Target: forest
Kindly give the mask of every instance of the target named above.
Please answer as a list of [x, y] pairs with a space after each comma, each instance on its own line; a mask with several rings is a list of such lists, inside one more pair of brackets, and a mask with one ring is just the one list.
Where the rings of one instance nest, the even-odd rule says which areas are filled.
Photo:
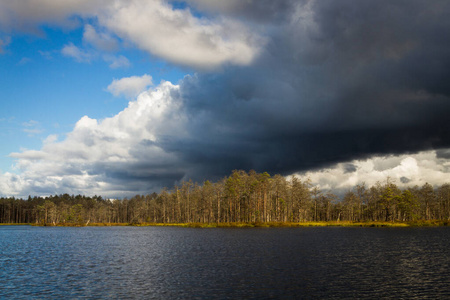
[[182, 182], [171, 189], [164, 188], [159, 194], [139, 195], [119, 200], [115, 199], [105, 199], [100, 196], [89, 196], [64, 194], [45, 197], [28, 197], [28, 199], [0, 198], [0, 223], [17, 224], [54, 224], [125, 223], [130, 224], [153, 223], [253, 223], [286, 222], [349, 221], [353, 222], [382, 221], [386, 222], [426, 220], [450, 220], [450, 184], [434, 187], [427, 183], [422, 186], [416, 186], [401, 190], [390, 178], [371, 187], [361, 184], [347, 191], [341, 198], [330, 192], [322, 191], [307, 180], [302, 180], [295, 176], [289, 179], [280, 175], [271, 176], [266, 172], [262, 173], [234, 170], [231, 175], [216, 182], [206, 181], [200, 184], [189, 181]]

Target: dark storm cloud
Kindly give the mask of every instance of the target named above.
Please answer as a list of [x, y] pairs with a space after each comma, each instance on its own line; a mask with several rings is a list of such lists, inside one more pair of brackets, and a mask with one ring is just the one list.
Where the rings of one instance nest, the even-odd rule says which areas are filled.
[[357, 166], [353, 164], [349, 163], [345, 163], [343, 167], [344, 167], [344, 171], [345, 175], [347, 173], [352, 173], [356, 171], [357, 170]]
[[410, 182], [411, 180], [409, 178], [405, 177], [402, 177], [401, 176], [400, 181], [405, 184]]
[[146, 193], [159, 190], [164, 187], [172, 187], [174, 183], [182, 180], [185, 174], [185, 172], [172, 165], [168, 165], [164, 163], [156, 162], [144, 162], [142, 161], [138, 163], [97, 163], [92, 165], [89, 174], [97, 176], [99, 181], [103, 181], [107, 182], [119, 190], [123, 192]]
[[443, 149], [441, 150], [437, 150], [436, 153], [437, 158], [450, 159], [450, 149]]
[[[186, 163], [195, 165], [195, 174], [222, 176], [237, 168], [283, 173], [282, 174], [327, 166], [336, 162], [367, 157], [374, 154], [398, 154], [446, 147], [450, 146], [450, 87], [448, 83], [450, 78], [450, 1], [315, 1], [295, 2], [286, 1], [278, 12], [283, 15], [266, 34], [267, 42], [265, 50], [251, 66], [224, 68], [221, 73], [201, 73], [184, 79], [177, 97], [181, 97], [189, 120], [190, 139], [164, 140], [160, 144], [166, 151], [178, 153]], [[256, 14], [265, 9], [266, 1], [254, 1], [251, 7], [244, 7]]]
[[219, 0], [214, 1], [208, 0], [188, 0], [189, 3], [200, 10], [205, 12], [214, 13], [230, 17], [246, 20], [256, 21], [258, 23], [267, 23], [276, 21], [278, 22], [288, 20], [290, 15], [293, 11], [292, 8], [295, 3], [307, 2], [303, 0], [279, 0], [275, 1], [271, 0], [258, 0], [252, 1], [230, 0], [225, 1]]
[[[424, 1], [314, 0], [249, 0], [190, 0], [173, 6], [179, 9], [195, 4], [193, 11], [198, 20], [185, 12], [173, 20], [170, 14], [155, 23], [169, 25], [173, 33], [180, 31], [179, 22], [189, 24], [185, 37], [192, 38], [190, 50], [176, 49], [172, 54], [180, 55], [180, 64], [190, 60], [189, 55], [197, 53], [193, 67], [198, 66], [202, 70], [186, 77], [176, 84], [164, 82], [141, 94], [116, 116], [99, 121], [83, 116], [65, 140], [45, 142], [41, 151], [27, 150], [12, 154], [22, 175], [0, 174], [0, 187], [15, 194], [80, 193], [125, 196], [156, 191], [184, 180], [218, 180], [235, 169], [266, 171], [285, 175], [328, 167], [335, 170], [319, 172], [315, 180], [324, 186], [347, 187], [353, 172], [361, 180], [388, 170], [399, 173], [401, 183], [419, 183], [421, 174], [437, 174], [434, 179], [449, 171], [443, 160], [449, 159], [450, 137], [450, 2], [446, 0]], [[105, 29], [117, 34], [113, 25], [121, 23], [126, 34], [121, 37], [125, 43], [145, 50], [156, 31], [142, 33], [142, 26], [128, 26], [123, 22], [107, 22]], [[398, 159], [365, 168], [353, 160], [378, 156], [380, 162], [390, 155], [411, 154], [430, 149], [436, 149], [437, 164], [420, 164], [420, 158]], [[161, 2], [154, 2], [142, 11], [137, 8], [139, 2], [125, 2], [136, 15], [159, 11]], [[172, 34], [159, 33], [163, 44], [172, 39]], [[408, 168], [418, 168], [418, 175], [410, 176]], [[161, 58], [176, 62], [163, 51]], [[203, 53], [219, 56], [218, 60], [205, 57]], [[435, 159], [434, 153], [425, 155], [426, 161]], [[32, 24], [48, 17], [46, 13]], [[400, 171], [392, 166], [399, 163]], [[237, 52], [245, 58], [234, 57]], [[233, 57], [226, 57], [229, 49]], [[331, 166], [341, 162], [337, 169]], [[146, 51], [153, 53], [152, 46]]]

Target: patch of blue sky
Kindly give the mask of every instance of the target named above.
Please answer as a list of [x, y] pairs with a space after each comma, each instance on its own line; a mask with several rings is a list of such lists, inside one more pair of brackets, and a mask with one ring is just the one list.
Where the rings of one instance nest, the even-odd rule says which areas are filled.
[[[83, 26], [72, 30], [41, 27], [42, 32], [37, 35], [15, 35], [0, 56], [0, 138], [8, 143], [1, 143], [0, 156], [4, 157], [21, 149], [40, 149], [43, 141], [48, 135], [55, 134], [62, 136], [73, 129], [74, 124], [82, 117], [86, 115], [91, 118], [100, 119], [114, 116], [128, 105], [130, 99], [116, 98], [105, 90], [114, 79], [132, 76], [152, 75], [155, 86], [162, 80], [176, 83], [191, 71], [177, 67], [132, 47], [122, 47], [116, 52], [106, 53], [98, 51], [83, 42]], [[61, 49], [71, 43], [82, 51], [91, 51], [92, 55], [89, 60], [80, 62], [71, 57], [62, 55]], [[129, 62], [128, 66], [110, 68], [110, 62], [104, 59], [104, 54], [115, 57], [124, 56]], [[12, 159], [1, 160], [0, 171], [11, 171]]]
[[199, 11], [194, 7], [189, 5], [186, 1], [169, 1], [170, 4], [174, 10], [182, 10], [189, 9], [191, 13], [194, 17], [199, 18], [205, 17], [205, 14]]

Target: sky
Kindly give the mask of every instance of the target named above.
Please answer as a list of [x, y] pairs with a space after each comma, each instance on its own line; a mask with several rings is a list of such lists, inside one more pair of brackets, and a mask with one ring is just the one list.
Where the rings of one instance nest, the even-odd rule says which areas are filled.
[[450, 3], [446, 0], [421, 1], [250, 0], [190, 0], [186, 1], [104, 0], [28, 0], [18, 1], [0, 0], [0, 195], [22, 197], [30, 195], [81, 194], [121, 198], [154, 192], [189, 179], [199, 182], [222, 179], [236, 169], [308, 178], [322, 189], [344, 191], [364, 182], [367, 186], [390, 178], [401, 187], [420, 185], [428, 182], [436, 186], [450, 182]]

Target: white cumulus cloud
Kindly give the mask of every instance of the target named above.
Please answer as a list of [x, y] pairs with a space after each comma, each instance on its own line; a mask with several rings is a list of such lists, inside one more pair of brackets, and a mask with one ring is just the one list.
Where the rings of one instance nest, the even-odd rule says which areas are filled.
[[[79, 20], [87, 20], [93, 17], [99, 22], [95, 25], [89, 24], [84, 26], [83, 42], [100, 51], [115, 51], [119, 45], [118, 36], [124, 44], [133, 45], [147, 52], [176, 64], [191, 67], [205, 69], [212, 69], [225, 64], [244, 65], [251, 63], [258, 54], [263, 40], [255, 31], [248, 28], [243, 23], [231, 18], [210, 18], [194, 16], [189, 9], [174, 9], [167, 1], [159, 0], [106, 1], [102, 0], [61, 1], [39, 0], [26, 0], [22, 1], [0, 1], [0, 31], [19, 30], [29, 33], [40, 32], [39, 27], [43, 24], [54, 24], [71, 28], [80, 27]], [[90, 54], [74, 44], [68, 44], [62, 49], [63, 54], [74, 58], [80, 62], [87, 62], [91, 60]], [[119, 57], [122, 60], [111, 63], [112, 68], [124, 65], [124, 59]], [[5, 39], [0, 44], [0, 50], [7, 44]]]
[[78, 62], [83, 62], [87, 63], [91, 61], [93, 57], [93, 55], [87, 51], [81, 49], [76, 46], [72, 43], [68, 43], [70, 44], [65, 45], [61, 51], [61, 53], [65, 56], [71, 57], [75, 59]]
[[130, 62], [125, 56], [121, 55], [117, 56], [111, 55], [104, 55], [103, 58], [105, 61], [109, 63], [109, 67], [112, 69], [122, 68], [126, 68], [130, 66], [131, 64]]
[[135, 76], [127, 77], [119, 79], [114, 79], [112, 83], [107, 87], [107, 91], [108, 91], [112, 94], [117, 97], [122, 95], [129, 98], [135, 97], [146, 89], [153, 84], [151, 75], [144, 74], [143, 76]]
[[355, 160], [348, 162], [339, 163], [333, 166], [317, 171], [310, 171], [299, 174], [302, 178], [309, 178], [313, 184], [318, 186], [324, 189], [328, 189], [339, 192], [344, 192], [354, 187], [358, 184], [364, 183], [368, 186], [372, 186], [379, 182], [384, 182], [389, 176], [400, 188], [412, 187], [416, 185], [421, 186], [427, 182], [437, 186], [450, 182], [450, 158], [439, 157], [436, 150], [431, 150], [411, 154], [380, 156], [375, 156], [362, 160]]
[[84, 116], [76, 124], [72, 132], [68, 133], [65, 139], [59, 142], [54, 135], [48, 137], [40, 150], [27, 150], [9, 155], [17, 160], [15, 166], [20, 175], [5, 173], [0, 177], [1, 193], [18, 196], [59, 194], [64, 193], [100, 194], [110, 196], [128, 196], [133, 193], [154, 191], [182, 178], [186, 172], [185, 165], [176, 155], [165, 150], [161, 145], [167, 138], [179, 139], [186, 134], [184, 129], [186, 120], [181, 111], [181, 103], [171, 95], [177, 92], [179, 87], [168, 82], [164, 82], [153, 89], [142, 93], [121, 112], [114, 117], [98, 120]]
[[118, 47], [118, 42], [116, 39], [106, 32], [104, 32], [98, 33], [92, 25], [88, 24], [84, 26], [83, 41], [88, 43], [92, 45], [96, 48], [100, 50], [107, 51], [113, 51], [117, 49]]
[[41, 124], [38, 122], [34, 120], [30, 120], [30, 121], [22, 123], [23, 128], [22, 130], [26, 133], [27, 133], [31, 136], [33, 135], [42, 133], [44, 131], [41, 127]]
[[133, 43], [139, 48], [174, 63], [205, 69], [214, 68], [226, 63], [241, 65], [249, 64], [257, 54], [260, 40], [256, 35], [251, 33], [245, 26], [235, 21], [222, 19], [210, 20], [193, 16], [189, 10], [173, 10], [171, 6], [163, 1], [133, 1], [123, 2], [117, 1], [99, 16], [99, 22], [120, 37]]

